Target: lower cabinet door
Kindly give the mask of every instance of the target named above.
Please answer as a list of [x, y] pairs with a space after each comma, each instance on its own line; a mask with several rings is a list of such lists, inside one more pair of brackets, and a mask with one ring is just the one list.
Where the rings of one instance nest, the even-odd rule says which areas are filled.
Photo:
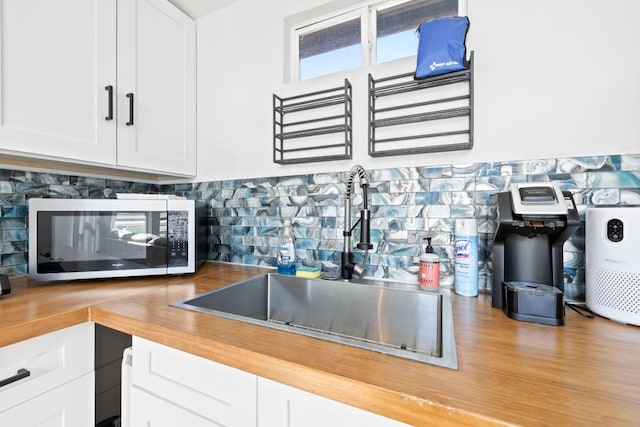
[[152, 427], [175, 427], [179, 426], [198, 427], [217, 427], [222, 425], [195, 413], [187, 409], [176, 405], [137, 387], [132, 387], [130, 396], [131, 402], [131, 407], [129, 417], [131, 427], [139, 426]]
[[60, 386], [0, 413], [0, 427], [86, 427], [94, 425], [94, 373], [92, 372]]
[[0, 348], [0, 379], [5, 379], [13, 376], [23, 370], [28, 371], [29, 376], [0, 387], [0, 413], [20, 404], [94, 370], [94, 325], [91, 321], [72, 326]]
[[323, 427], [327, 426], [336, 427], [352, 427], [356, 426], [379, 427], [409, 427], [408, 425], [388, 418], [292, 387], [263, 378], [259, 377], [258, 382], [258, 427]]
[[[256, 427], [256, 399], [257, 379], [255, 375], [191, 354], [134, 336], [132, 340], [133, 344], [133, 362], [131, 376], [131, 395], [130, 401], [131, 427], [146, 426], [133, 419], [133, 412], [143, 411], [138, 419], [142, 421], [146, 417], [157, 417], [158, 421], [165, 422], [156, 412], [161, 410], [160, 405], [153, 407], [142, 405], [133, 397], [134, 391], [143, 391], [157, 398], [157, 402], [165, 402], [180, 408], [191, 414], [196, 414], [204, 420], [215, 421], [216, 424], [192, 424], [196, 425], [218, 425], [244, 427]], [[190, 426], [188, 422], [173, 425]], [[177, 409], [169, 408], [172, 413]], [[146, 397], [143, 402], [149, 401]]]

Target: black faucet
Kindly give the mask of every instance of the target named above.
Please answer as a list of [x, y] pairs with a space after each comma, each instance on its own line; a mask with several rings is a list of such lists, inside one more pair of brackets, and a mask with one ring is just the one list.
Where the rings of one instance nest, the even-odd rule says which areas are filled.
[[[347, 280], [351, 279], [354, 274], [358, 277], [362, 277], [366, 270], [365, 266], [369, 250], [373, 248], [370, 238], [370, 212], [368, 208], [368, 202], [367, 189], [369, 185], [369, 180], [366, 172], [362, 166], [356, 165], [350, 171], [346, 190], [345, 201], [345, 208], [344, 212], [345, 216], [343, 233], [344, 239], [343, 249], [341, 257], [341, 268], [340, 277]], [[363, 191], [363, 208], [360, 213], [360, 217], [352, 227], [351, 224], [351, 194], [354, 178], [358, 174], [360, 186]], [[362, 265], [355, 263], [353, 259], [353, 254], [351, 251], [351, 237], [353, 229], [360, 223], [361, 230], [360, 235], [360, 242], [356, 244], [357, 248], [365, 251], [364, 259]]]

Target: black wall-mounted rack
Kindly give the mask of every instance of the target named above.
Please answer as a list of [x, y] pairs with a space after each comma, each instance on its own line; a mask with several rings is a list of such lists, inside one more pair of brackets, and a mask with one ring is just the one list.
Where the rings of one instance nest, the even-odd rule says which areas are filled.
[[305, 94], [283, 98], [273, 95], [273, 104], [274, 122], [273, 129], [274, 153], [273, 162], [280, 164], [288, 164], [348, 159], [352, 159], [352, 86], [346, 78], [343, 86]]
[[472, 149], [473, 142], [473, 51], [464, 70], [418, 80], [414, 79], [414, 72], [376, 79], [369, 73], [369, 118], [368, 122], [369, 156], [377, 157]]

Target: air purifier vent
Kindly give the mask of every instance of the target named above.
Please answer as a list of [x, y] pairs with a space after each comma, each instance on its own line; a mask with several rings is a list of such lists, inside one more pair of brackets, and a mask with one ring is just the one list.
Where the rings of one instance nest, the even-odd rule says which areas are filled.
[[640, 314], [640, 274], [599, 269], [594, 273], [594, 283], [592, 296], [601, 305], [609, 308], [626, 312]]
[[637, 256], [640, 239], [640, 206], [615, 206], [611, 207], [591, 207], [587, 209], [585, 219], [586, 289], [585, 296], [587, 306], [595, 313], [613, 320], [640, 326], [640, 263]]

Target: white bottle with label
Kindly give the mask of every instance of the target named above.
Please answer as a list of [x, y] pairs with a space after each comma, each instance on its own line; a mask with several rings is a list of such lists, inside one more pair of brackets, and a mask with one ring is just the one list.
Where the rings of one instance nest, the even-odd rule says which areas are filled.
[[477, 219], [457, 219], [455, 225], [455, 293], [465, 296], [478, 296], [478, 244]]

